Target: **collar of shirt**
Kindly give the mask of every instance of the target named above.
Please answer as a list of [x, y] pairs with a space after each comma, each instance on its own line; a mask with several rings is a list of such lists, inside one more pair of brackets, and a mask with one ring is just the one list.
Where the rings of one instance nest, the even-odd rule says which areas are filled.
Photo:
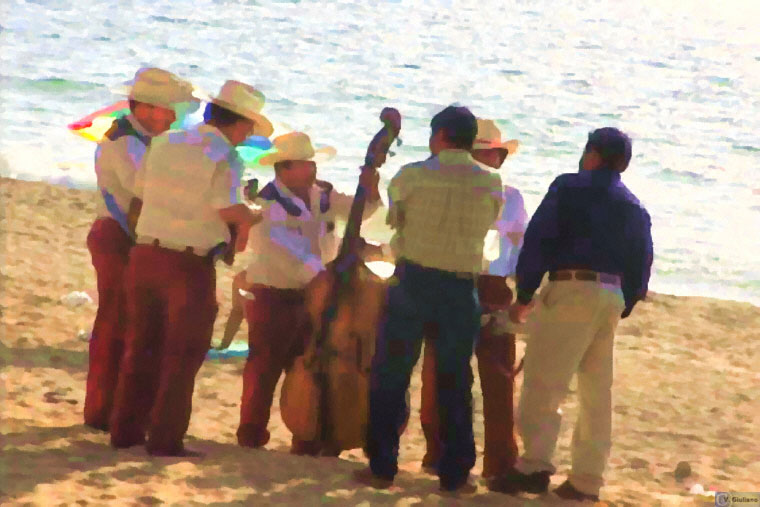
[[621, 174], [617, 171], [604, 167], [600, 167], [599, 169], [593, 170], [583, 170], [579, 171], [580, 178], [584, 181], [588, 181], [592, 184], [596, 184], [613, 185], [621, 181]]
[[439, 163], [443, 165], [467, 165], [472, 166], [476, 164], [469, 151], [458, 149], [447, 149], [441, 151], [437, 156]]
[[[275, 187], [282, 196], [290, 200], [303, 212], [307, 212], [311, 214], [313, 210], [308, 209], [303, 200], [288, 189], [286, 185], [277, 178], [275, 178], [273, 182]], [[309, 195], [312, 207], [313, 207], [316, 198], [316, 202], [318, 202], [318, 196], [315, 195], [315, 190], [316, 186], [312, 186], [310, 190]], [[300, 216], [304, 218], [304, 215]]]
[[138, 133], [150, 139], [155, 136], [145, 128], [137, 119], [131, 112], [126, 118]]
[[227, 137], [223, 134], [221, 130], [214, 126], [206, 123], [201, 123], [196, 126], [197, 131], [201, 134], [211, 134], [223, 140], [225, 144], [231, 148], [233, 148], [233, 146]]

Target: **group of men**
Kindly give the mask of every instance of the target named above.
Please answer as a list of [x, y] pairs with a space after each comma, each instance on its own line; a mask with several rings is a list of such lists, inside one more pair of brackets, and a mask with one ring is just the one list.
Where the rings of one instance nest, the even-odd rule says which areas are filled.
[[[470, 358], [476, 350], [484, 401], [485, 437], [484, 475], [490, 490], [509, 493], [548, 491], [559, 424], [558, 409], [574, 373], [578, 372], [580, 413], [573, 440], [573, 467], [567, 482], [554, 491], [564, 498], [597, 499], [610, 446], [612, 346], [615, 327], [646, 294], [652, 255], [649, 215], [619, 179], [631, 159], [631, 140], [619, 130], [605, 127], [590, 134], [577, 173], [558, 176], [522, 235], [527, 216], [519, 192], [503, 184], [496, 171], [517, 147], [516, 141], [503, 142], [494, 122], [475, 118], [467, 108], [448, 106], [431, 119], [430, 158], [402, 167], [388, 187], [387, 223], [396, 232], [388, 248], [396, 264], [371, 368], [370, 409], [366, 451], [370, 467], [356, 474], [359, 481], [375, 487], [390, 487], [398, 470], [399, 439], [409, 411], [406, 392], [425, 335], [422, 421], [428, 449], [422, 466], [440, 476], [441, 490], [463, 492], [475, 490], [468, 477], [476, 459], [472, 421]], [[189, 455], [182, 442], [189, 423], [194, 380], [209, 347], [217, 311], [215, 261], [221, 254], [251, 246], [251, 261], [245, 272], [245, 286], [252, 295], [243, 306], [249, 326], [249, 354], [245, 365], [238, 444], [255, 448], [267, 444], [269, 414], [277, 380], [303, 351], [313, 332], [305, 305], [307, 289], [335, 255], [335, 219], [348, 217], [353, 198], [316, 179], [315, 151], [307, 134], [293, 132], [273, 139], [273, 149], [259, 163], [274, 166], [274, 178], [256, 195], [257, 211], [248, 206], [242, 192], [242, 163], [234, 147], [252, 135], [271, 136], [273, 125], [262, 113], [264, 94], [246, 84], [229, 80], [209, 102], [201, 125], [182, 130], [169, 130], [178, 104], [194, 100], [190, 83], [160, 68], [138, 70], [129, 93], [131, 115], [115, 121], [96, 151], [96, 171], [101, 192], [98, 216], [86, 240], [98, 278], [99, 304], [91, 344], [84, 423], [110, 432], [112, 446], [119, 448], [145, 443], [149, 454], [163, 456]], [[508, 314], [513, 322], [524, 322], [534, 305], [533, 296], [547, 272], [550, 279], [538, 298], [538, 310], [526, 350], [525, 378], [516, 422], [526, 451], [518, 460], [513, 428], [514, 335], [491, 320], [481, 329], [481, 314]], [[359, 179], [368, 196], [365, 217], [381, 208], [377, 172], [362, 171]], [[492, 228], [500, 235], [500, 256], [484, 262], [484, 239]], [[291, 453], [330, 454], [320, 442], [293, 439]], [[516, 273], [516, 303], [505, 280]]]

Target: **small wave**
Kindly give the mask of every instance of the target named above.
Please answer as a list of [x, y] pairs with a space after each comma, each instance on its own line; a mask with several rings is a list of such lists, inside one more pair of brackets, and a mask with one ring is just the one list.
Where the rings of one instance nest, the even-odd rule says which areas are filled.
[[711, 183], [716, 182], [716, 180], [695, 172], [686, 170], [675, 170], [667, 168], [653, 174], [654, 177], [664, 181], [690, 183], [694, 184]]
[[189, 23], [189, 20], [184, 18], [172, 18], [161, 15], [156, 16], [150, 16], [150, 19], [160, 22], [174, 23], [181, 24], [185, 24]]
[[591, 84], [587, 81], [583, 79], [567, 79], [562, 81], [562, 85], [578, 86], [582, 88], [586, 88], [591, 87]]
[[663, 62], [647, 60], [643, 62], [645, 65], [656, 68], [669, 68], [670, 66]]
[[717, 76], [708, 76], [707, 79], [710, 83], [721, 87], [728, 86], [730, 86], [732, 82], [730, 78], [728, 78]]
[[524, 72], [516, 69], [505, 69], [500, 71], [501, 74], [512, 76], [519, 76], [524, 74]]
[[733, 143], [732, 148], [736, 150], [754, 152], [760, 152], [760, 147], [753, 146], [749, 145], [740, 145], [734, 144]]
[[32, 79], [8, 76], [0, 76], [0, 83], [3, 83], [3, 87], [16, 88], [23, 90], [28, 90], [46, 92], [85, 91], [104, 87], [103, 85], [86, 81], [79, 81], [71, 80], [55, 77], [36, 79]]

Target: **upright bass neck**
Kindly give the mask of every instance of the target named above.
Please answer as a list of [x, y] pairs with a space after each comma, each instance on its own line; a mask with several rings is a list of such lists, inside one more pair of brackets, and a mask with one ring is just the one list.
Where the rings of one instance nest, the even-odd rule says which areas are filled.
[[[362, 169], [362, 173], [367, 172], [373, 173], [384, 163], [390, 147], [397, 138], [401, 127], [401, 115], [395, 108], [387, 107], [381, 111], [380, 118], [384, 126], [378, 131], [369, 144]], [[336, 266], [344, 266], [359, 257], [360, 234], [362, 219], [369, 191], [360, 181], [357, 187], [342, 242], [336, 261]]]

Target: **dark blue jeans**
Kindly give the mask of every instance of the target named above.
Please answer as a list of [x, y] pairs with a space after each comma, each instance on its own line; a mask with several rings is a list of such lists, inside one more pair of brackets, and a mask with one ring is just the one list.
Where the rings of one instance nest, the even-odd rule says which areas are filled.
[[443, 489], [453, 489], [465, 482], [475, 462], [475, 450], [472, 423], [472, 372], [470, 366], [474, 340], [479, 330], [480, 309], [474, 290], [474, 281], [448, 272], [424, 267], [403, 260], [398, 263], [388, 294], [387, 312], [380, 326], [375, 356], [372, 363], [368, 449], [371, 470], [375, 475], [392, 480], [397, 472], [400, 430], [405, 422], [407, 411], [406, 395], [412, 370], [420, 355], [424, 322], [437, 323], [439, 335], [436, 345], [436, 368], [440, 426], [442, 430], [443, 450], [438, 470]]

